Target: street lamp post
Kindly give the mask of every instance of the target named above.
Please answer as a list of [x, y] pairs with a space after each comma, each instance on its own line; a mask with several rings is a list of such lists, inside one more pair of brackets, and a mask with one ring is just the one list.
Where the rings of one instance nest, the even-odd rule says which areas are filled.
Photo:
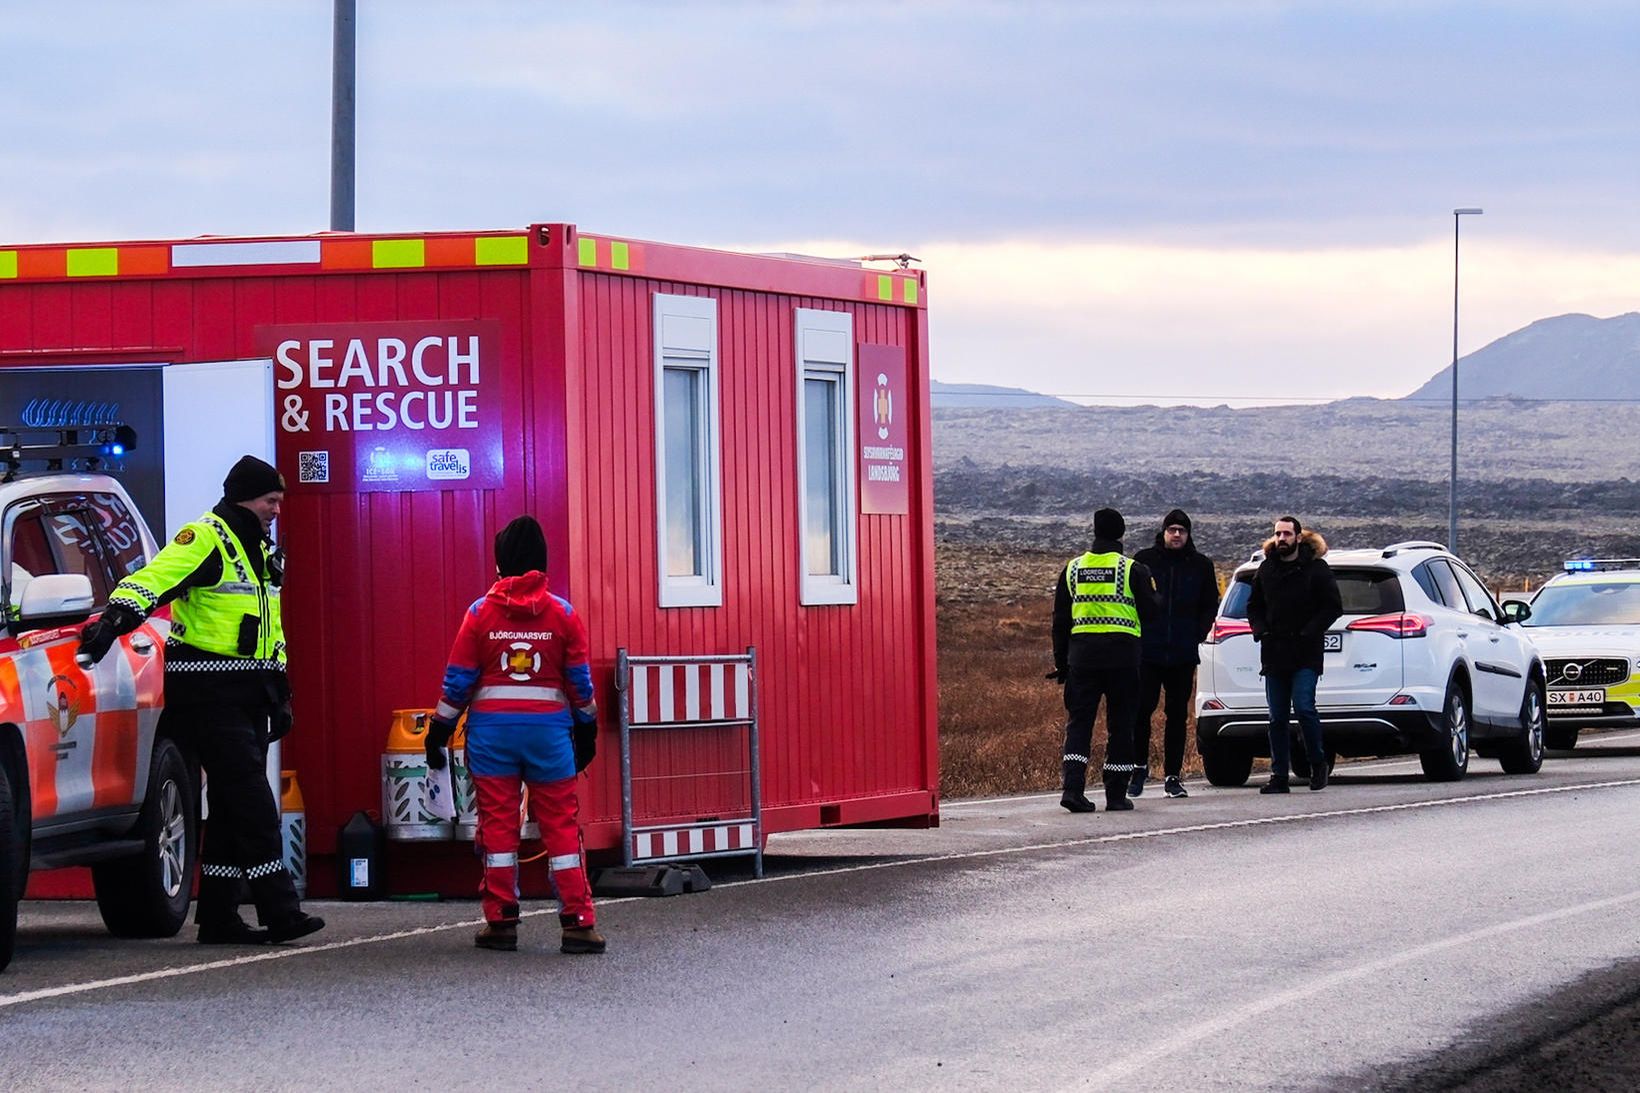
[[1451, 456], [1449, 486], [1449, 520], [1448, 549], [1456, 554], [1458, 548], [1458, 314], [1459, 228], [1462, 215], [1481, 215], [1484, 211], [1479, 208], [1459, 208], [1454, 210], [1454, 277], [1451, 421]]

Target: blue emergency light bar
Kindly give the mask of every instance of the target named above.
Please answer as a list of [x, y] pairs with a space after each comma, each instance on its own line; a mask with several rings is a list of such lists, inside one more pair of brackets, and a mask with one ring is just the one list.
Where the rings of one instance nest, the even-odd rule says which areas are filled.
[[1568, 559], [1563, 564], [1564, 571], [1569, 573], [1584, 572], [1600, 572], [1618, 570], [1640, 569], [1640, 558], [1622, 558], [1600, 559], [1580, 558], [1582, 559]]
[[62, 427], [0, 426], [0, 481], [13, 481], [27, 460], [38, 463], [48, 472], [99, 472], [119, 469], [119, 460], [137, 446], [137, 432], [128, 424], [110, 421], [90, 426]]

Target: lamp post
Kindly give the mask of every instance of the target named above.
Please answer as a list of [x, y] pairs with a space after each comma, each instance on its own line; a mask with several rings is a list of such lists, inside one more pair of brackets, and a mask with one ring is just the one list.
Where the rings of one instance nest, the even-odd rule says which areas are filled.
[[1458, 546], [1458, 321], [1459, 226], [1463, 215], [1481, 215], [1484, 211], [1479, 208], [1459, 208], [1454, 210], [1454, 266], [1453, 333], [1451, 421], [1451, 455], [1449, 489], [1449, 520], [1448, 549], [1456, 554]]

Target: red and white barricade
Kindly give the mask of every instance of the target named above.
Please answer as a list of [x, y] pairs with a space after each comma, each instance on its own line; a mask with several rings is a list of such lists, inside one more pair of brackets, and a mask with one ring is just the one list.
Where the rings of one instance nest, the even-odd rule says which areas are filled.
[[616, 681], [620, 692], [623, 859], [624, 866], [731, 856], [753, 856], [755, 877], [763, 874], [755, 649], [749, 646], [744, 654], [700, 656], [630, 656], [624, 647], [617, 652]]

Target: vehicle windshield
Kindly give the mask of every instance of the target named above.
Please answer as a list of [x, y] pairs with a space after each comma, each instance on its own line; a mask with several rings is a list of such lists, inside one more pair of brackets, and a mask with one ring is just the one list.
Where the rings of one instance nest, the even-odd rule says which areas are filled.
[[1603, 625], [1640, 625], [1640, 581], [1548, 585], [1530, 602], [1531, 614], [1522, 624], [1529, 627], [1548, 626]]
[[[1404, 609], [1404, 602], [1399, 584], [1393, 571], [1377, 569], [1334, 569], [1345, 615], [1371, 615], [1399, 613]], [[1247, 618], [1247, 605], [1251, 594], [1253, 573], [1249, 571], [1236, 577], [1227, 591], [1219, 612], [1220, 617], [1238, 619]]]

